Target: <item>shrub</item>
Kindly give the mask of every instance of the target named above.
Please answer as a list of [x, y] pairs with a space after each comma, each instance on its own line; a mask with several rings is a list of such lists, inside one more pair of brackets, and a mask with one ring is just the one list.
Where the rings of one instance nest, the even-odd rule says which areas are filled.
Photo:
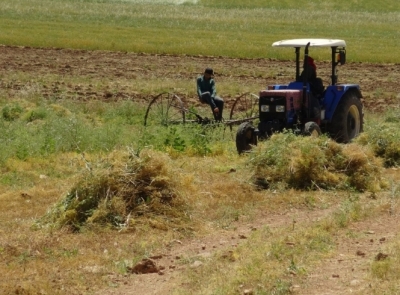
[[178, 151], [184, 151], [186, 147], [185, 141], [181, 137], [177, 131], [177, 128], [173, 127], [171, 127], [164, 142], [164, 145], [168, 147], [172, 147], [174, 149]]
[[44, 107], [38, 107], [38, 108], [28, 111], [25, 115], [24, 113], [23, 119], [28, 122], [32, 122], [36, 120], [42, 120], [46, 118], [47, 116], [47, 109]]

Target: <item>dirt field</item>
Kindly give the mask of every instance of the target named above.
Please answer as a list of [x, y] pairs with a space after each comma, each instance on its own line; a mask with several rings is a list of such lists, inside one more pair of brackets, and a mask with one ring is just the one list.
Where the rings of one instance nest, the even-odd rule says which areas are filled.
[[[294, 61], [280, 61], [265, 59], [234, 59], [215, 57], [205, 57], [153, 55], [116, 52], [88, 51], [0, 46], [0, 90], [9, 100], [26, 94], [27, 90], [31, 89], [49, 99], [68, 99], [83, 100], [98, 99], [105, 100], [132, 99], [139, 102], [147, 103], [151, 96], [159, 93], [162, 89], [156, 86], [158, 82], [166, 80], [171, 84], [187, 85], [174, 90], [183, 94], [187, 103], [197, 103], [194, 86], [194, 79], [207, 66], [213, 66], [219, 85], [236, 84], [238, 89], [247, 87], [289, 82], [294, 72]], [[177, 242], [153, 259], [165, 268], [161, 274], [133, 275], [124, 275], [110, 274], [108, 279], [120, 286], [102, 289], [96, 294], [171, 294], [179, 281], [180, 274], [185, 271], [176, 260], [183, 255], [205, 257], [211, 257], [215, 251], [228, 251], [237, 246], [262, 225], [267, 225], [273, 228], [290, 226], [295, 216], [299, 226], [304, 226], [332, 212], [299, 210], [299, 211], [266, 216], [262, 215], [251, 223], [237, 224], [237, 230], [218, 232], [204, 238]], [[304, 280], [293, 286], [293, 292], [299, 294], [368, 294], [370, 288], [365, 279], [370, 262], [380, 251], [382, 245], [392, 241], [400, 228], [398, 209], [390, 214], [386, 213], [375, 220], [369, 220], [353, 224], [350, 229], [356, 232], [367, 233], [358, 239], [337, 240], [338, 249], [337, 256], [325, 261]], [[370, 112], [380, 112], [388, 108], [400, 108], [400, 64], [349, 63], [340, 69], [339, 82], [360, 83], [365, 109]], [[319, 76], [323, 77], [326, 86], [329, 82], [329, 62], [318, 62]], [[235, 95], [219, 87], [219, 91], [228, 105], [233, 101]], [[239, 294], [250, 294], [243, 289]], [[392, 173], [397, 175], [398, 170], [394, 168]], [[255, 94], [260, 89], [254, 89]]]
[[[114, 100], [119, 99], [131, 99], [141, 101], [147, 101], [151, 95], [157, 95], [162, 89], [158, 89], [159, 81], [168, 81], [169, 85], [186, 85], [169, 91], [182, 93], [187, 103], [196, 103], [194, 80], [203, 70], [207, 66], [212, 66], [215, 70], [219, 94], [224, 97], [228, 106], [235, 96], [241, 93], [229, 93], [220, 85], [236, 85], [240, 92], [241, 86], [245, 89], [255, 85], [250, 91], [256, 93], [266, 85], [278, 83], [285, 84], [293, 79], [294, 71], [294, 61], [279, 61], [267, 59], [233, 59], [217, 57], [153, 55], [117, 52], [89, 51], [58, 49], [40, 49], [21, 47], [0, 46], [0, 88], [7, 89], [10, 98], [15, 97], [28, 86], [34, 85], [38, 92], [49, 98], [67, 98], [83, 100], [96, 99]], [[339, 69], [339, 82], [354, 83], [360, 84], [366, 110], [373, 112], [381, 111], [387, 107], [399, 107], [400, 102], [400, 64], [391, 64], [349, 63]], [[329, 62], [317, 62], [318, 74], [323, 80], [325, 85], [329, 84], [330, 69]], [[142, 83], [147, 83], [145, 88]]]

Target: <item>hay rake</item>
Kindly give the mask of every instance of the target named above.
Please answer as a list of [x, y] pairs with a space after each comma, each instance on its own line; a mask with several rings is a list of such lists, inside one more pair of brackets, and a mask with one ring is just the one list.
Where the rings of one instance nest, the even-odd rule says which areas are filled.
[[[144, 119], [144, 126], [158, 125], [169, 126], [169, 125], [191, 123], [208, 124], [216, 123], [215, 121], [201, 115], [193, 107], [189, 108], [185, 107], [183, 100], [184, 99], [173, 93], [164, 92], [152, 97], [146, 111]], [[233, 101], [229, 114], [229, 119], [223, 119], [222, 123], [229, 126], [238, 125], [244, 122], [249, 122], [259, 118], [258, 111], [258, 103], [259, 97], [252, 93], [243, 93], [236, 97]], [[207, 105], [207, 112], [211, 115], [211, 111]]]

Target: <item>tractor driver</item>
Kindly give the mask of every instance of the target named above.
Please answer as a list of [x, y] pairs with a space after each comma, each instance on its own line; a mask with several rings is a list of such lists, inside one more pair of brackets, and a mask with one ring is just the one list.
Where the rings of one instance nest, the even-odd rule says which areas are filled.
[[317, 77], [316, 70], [316, 66], [312, 57], [308, 56], [307, 55], [307, 59], [304, 61], [303, 70], [300, 76], [299, 82], [303, 82], [305, 80], [304, 79], [309, 83], [311, 92], [315, 97], [319, 99], [324, 91], [324, 87], [323, 84], [322, 79]]
[[303, 70], [299, 78], [299, 82], [304, 82], [304, 80], [309, 83], [311, 95], [309, 96], [310, 98], [312, 113], [312, 117], [320, 118], [320, 108], [321, 110], [320, 99], [322, 98], [324, 90], [322, 79], [317, 77], [316, 72], [316, 66], [312, 57], [308, 56], [304, 61]]
[[199, 76], [197, 79], [197, 91], [200, 102], [209, 104], [212, 110], [215, 120], [220, 122], [222, 119], [222, 115], [224, 104], [224, 100], [216, 95], [216, 88], [214, 78], [213, 80], [214, 73], [212, 68], [206, 68], [203, 75]]

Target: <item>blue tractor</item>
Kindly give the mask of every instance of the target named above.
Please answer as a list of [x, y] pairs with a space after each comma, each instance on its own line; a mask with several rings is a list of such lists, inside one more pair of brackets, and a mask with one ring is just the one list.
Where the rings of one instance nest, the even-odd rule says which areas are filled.
[[[363, 106], [361, 101], [362, 95], [358, 84], [346, 84], [338, 83], [337, 70], [337, 65], [344, 65], [346, 61], [346, 44], [344, 40], [332, 39], [294, 39], [275, 42], [271, 46], [278, 47], [294, 47], [296, 57], [296, 79], [288, 84], [280, 85], [270, 85], [264, 90], [260, 91], [258, 102], [259, 121], [256, 128], [251, 122], [244, 122], [239, 126], [236, 136], [236, 146], [239, 154], [250, 150], [252, 145], [256, 145], [259, 139], [266, 139], [276, 132], [280, 132], [286, 129], [290, 129], [299, 134], [317, 136], [324, 132], [339, 143], [348, 143], [363, 131]], [[309, 54], [309, 47], [331, 47], [331, 84], [324, 88], [321, 78], [316, 77], [316, 68], [313, 60]], [[301, 68], [300, 56], [302, 47], [304, 50], [304, 57]]]

